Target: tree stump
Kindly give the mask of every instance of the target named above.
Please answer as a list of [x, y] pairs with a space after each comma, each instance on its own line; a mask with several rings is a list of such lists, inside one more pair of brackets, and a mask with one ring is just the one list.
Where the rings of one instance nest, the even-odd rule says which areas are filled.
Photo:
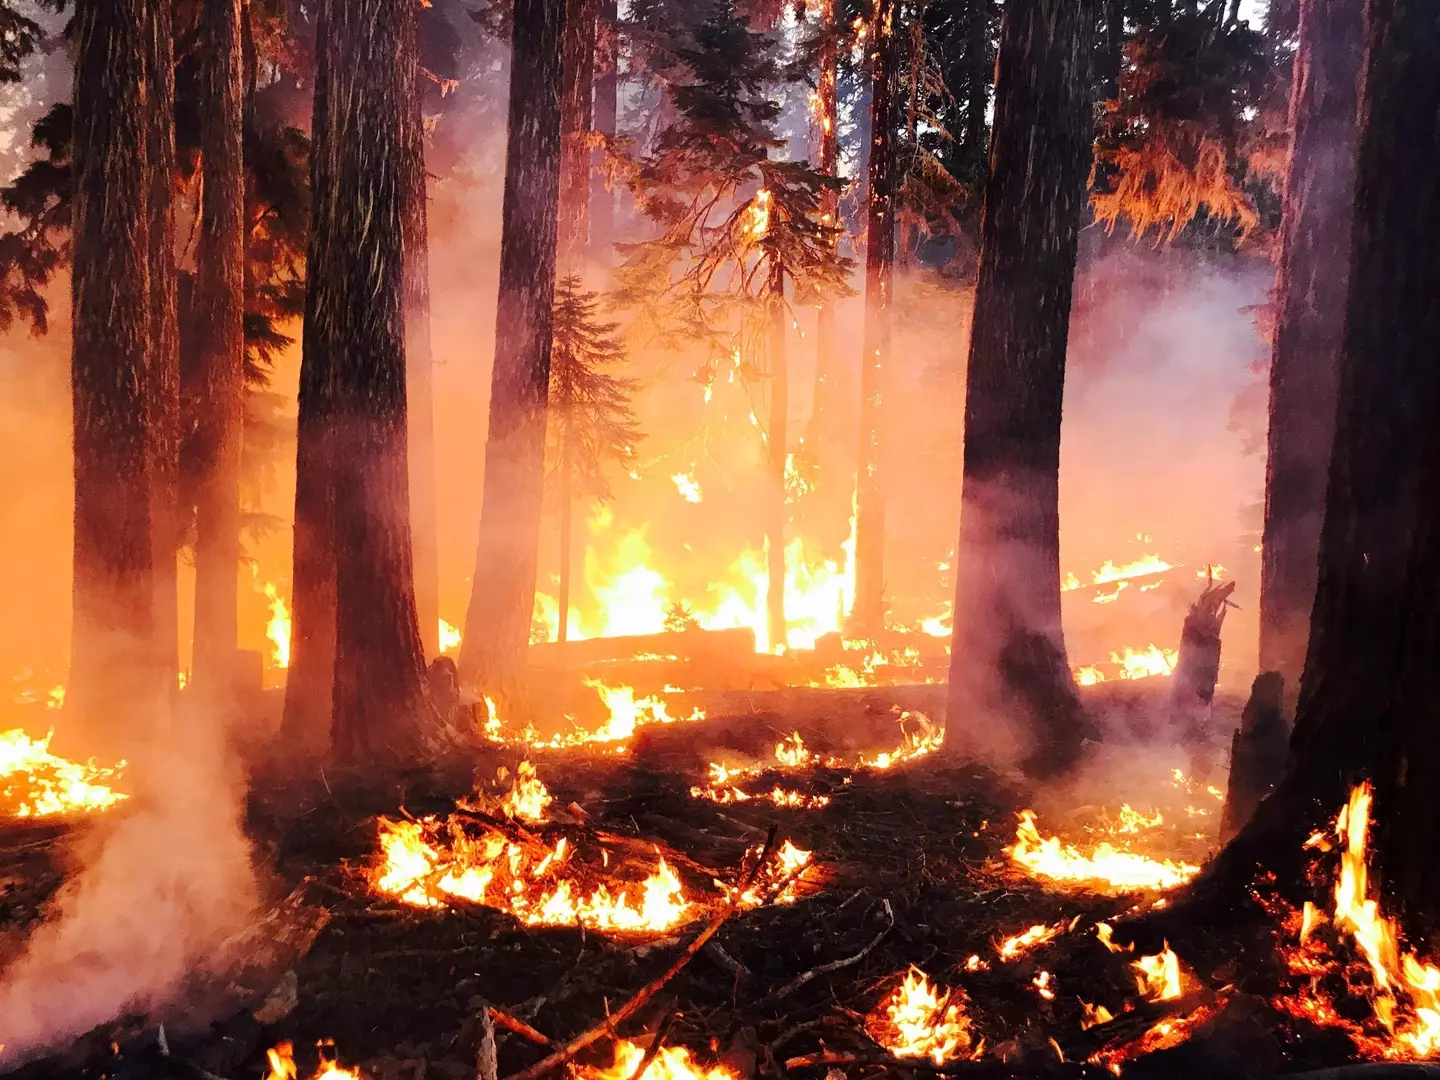
[[1221, 652], [1221, 630], [1235, 581], [1215, 585], [1212, 577], [1203, 593], [1191, 606], [1183, 625], [1178, 659], [1172, 678], [1172, 718], [1180, 740], [1191, 752], [1191, 775], [1198, 780], [1206, 780], [1213, 768], [1215, 753], [1211, 728], [1211, 709], [1218, 677]]
[[1284, 680], [1278, 672], [1265, 672], [1255, 676], [1250, 696], [1232, 740], [1230, 775], [1222, 812], [1219, 839], [1221, 844], [1227, 843], [1249, 819], [1255, 808], [1280, 780], [1286, 764], [1288, 749], [1288, 732], [1282, 713]]

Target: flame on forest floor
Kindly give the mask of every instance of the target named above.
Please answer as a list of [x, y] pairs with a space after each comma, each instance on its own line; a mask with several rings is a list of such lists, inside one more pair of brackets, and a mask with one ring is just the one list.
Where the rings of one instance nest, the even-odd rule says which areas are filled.
[[[287, 1040], [266, 1051], [268, 1070], [264, 1080], [296, 1080], [298, 1072], [294, 1057], [293, 1044]], [[360, 1080], [361, 1074], [358, 1068], [346, 1068], [339, 1065], [334, 1055], [334, 1044], [328, 1040], [323, 1040], [319, 1043], [320, 1061], [310, 1080]]]
[[112, 767], [97, 766], [93, 759], [80, 763], [53, 754], [49, 749], [53, 731], [38, 739], [31, 739], [21, 728], [0, 732], [0, 815], [26, 818], [90, 812], [108, 808], [128, 797], [111, 786], [121, 775], [126, 763], [122, 760]]
[[585, 678], [585, 685], [595, 690], [608, 711], [608, 718], [598, 729], [591, 731], [579, 727], [553, 736], [542, 736], [531, 726], [517, 733], [507, 732], [505, 723], [494, 700], [487, 696], [484, 700], [487, 715], [483, 723], [483, 734], [488, 740], [501, 744], [548, 750], [570, 748], [593, 744], [613, 747], [616, 752], [624, 752], [626, 742], [643, 726], [701, 721], [707, 718], [706, 712], [696, 706], [686, 715], [671, 715], [666, 699], [657, 695], [637, 697], [634, 688], [628, 685], [610, 685], [600, 680]]
[[[1112, 559], [1107, 559], [1101, 567], [1090, 572], [1091, 584], [1098, 586], [1118, 582], [1126, 582], [1130, 579], [1165, 572], [1176, 567], [1157, 554], [1144, 554], [1139, 559], [1117, 566]], [[1084, 583], [1072, 572], [1067, 572], [1061, 584], [1061, 591], [1072, 591], [1082, 587]]]
[[[1380, 886], [1368, 880], [1368, 837], [1372, 790], [1368, 782], [1353, 789], [1332, 830], [1340, 852], [1339, 874], [1333, 890], [1333, 906], [1328, 917], [1310, 902], [1287, 922], [1285, 930], [1295, 935], [1295, 943], [1282, 949], [1290, 972], [1305, 982], [1295, 993], [1283, 996], [1275, 1003], [1292, 1014], [1326, 1027], [1342, 1028], [1366, 1057], [1393, 1059], [1424, 1059], [1440, 1055], [1440, 968], [1401, 948], [1397, 923], [1381, 914], [1379, 904]], [[1368, 1003], [1371, 1015], [1365, 1023], [1356, 1022], [1353, 1011], [1340, 1009], [1331, 994], [1338, 982], [1346, 987], [1346, 996]], [[1351, 950], [1347, 955], [1340, 951], [1347, 941]]]
[[[815, 809], [829, 805], [829, 796], [805, 794], [776, 786], [768, 793], [748, 791], [739, 785], [770, 772], [804, 771], [823, 768], [849, 771], [887, 770], [903, 763], [932, 753], [943, 745], [945, 729], [936, 727], [920, 712], [902, 712], [898, 718], [902, 734], [901, 744], [894, 750], [878, 752], [871, 756], [862, 753], [849, 762], [833, 755], [818, 754], [805, 744], [799, 731], [785, 737], [774, 747], [773, 761], [741, 766], [715, 762], [708, 763], [705, 783], [691, 786], [690, 796], [725, 804], [765, 799], [780, 807]], [[918, 726], [912, 729], [904, 725], [911, 720]]]
[[979, 1046], [972, 1051], [971, 1021], [966, 1012], [967, 1001], [963, 989], [932, 986], [925, 972], [912, 966], [895, 989], [866, 1018], [866, 1029], [871, 1038], [895, 1057], [928, 1059], [937, 1066], [962, 1055], [973, 1056], [978, 1054]]
[[[645, 1080], [738, 1080], [736, 1074], [723, 1065], [703, 1066], [694, 1060], [686, 1048], [677, 1046], [664, 1046], [658, 1052], [645, 1071]], [[630, 1040], [622, 1039], [615, 1043], [613, 1064], [607, 1067], [591, 1066], [576, 1067], [573, 1071], [578, 1080], [632, 1080], [646, 1055], [646, 1048]]]
[[546, 811], [553, 798], [544, 783], [539, 779], [534, 766], [527, 759], [518, 766], [513, 784], [502, 802], [502, 812], [513, 819], [534, 823], [544, 822], [547, 818]]
[[1182, 983], [1178, 958], [1166, 942], [1160, 954], [1139, 957], [1131, 966], [1136, 972], [1137, 988], [1143, 997], [1153, 1000], [1174, 1000], [1182, 995]]
[[[1156, 858], [1119, 848], [1108, 838], [1084, 850], [1053, 836], [1043, 837], [1039, 831], [1034, 810], [1020, 811], [1015, 844], [1005, 850], [1011, 859], [1034, 876], [1051, 881], [1078, 884], [1107, 891], [1162, 890], [1178, 887], [1199, 871], [1199, 867], [1190, 863]], [[1129, 824], [1137, 826], [1144, 817], [1132, 811]], [[1123, 810], [1121, 828], [1127, 827]]]
[[[811, 686], [839, 689], [876, 686], [885, 681], [894, 682], [896, 676], [922, 669], [923, 661], [920, 650], [912, 646], [883, 648], [872, 641], [864, 639], [845, 639], [842, 646], [845, 650], [864, 654], [852, 662], [833, 665], [825, 671], [823, 679], [808, 681]], [[935, 682], [933, 676], [926, 676], [925, 683]], [[905, 681], [915, 682], [912, 674]]]
[[1152, 642], [1145, 648], [1126, 646], [1123, 651], [1112, 651], [1108, 664], [1075, 665], [1072, 670], [1076, 682], [1083, 687], [1113, 679], [1124, 680], [1137, 680], [1158, 676], [1162, 677], [1172, 675], [1179, 659], [1178, 650], [1161, 648]]
[[287, 670], [290, 662], [292, 625], [289, 608], [273, 583], [267, 581], [262, 588], [269, 605], [270, 613], [266, 628], [266, 636], [271, 644], [271, 661], [274, 667]]
[[442, 654], [451, 652], [459, 647], [462, 641], [461, 630], [441, 617], [438, 621], [437, 641], [439, 650]]
[[1065, 922], [1053, 925], [1037, 924], [1018, 934], [1005, 938], [996, 947], [996, 952], [1003, 961], [1011, 961], [1053, 940], [1067, 929]]

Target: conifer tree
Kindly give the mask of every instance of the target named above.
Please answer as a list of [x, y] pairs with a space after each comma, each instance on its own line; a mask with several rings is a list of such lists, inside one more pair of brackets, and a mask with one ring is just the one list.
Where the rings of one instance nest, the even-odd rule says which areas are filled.
[[769, 578], [767, 617], [772, 648], [786, 642], [783, 599], [788, 376], [782, 348], [790, 306], [845, 292], [849, 260], [837, 253], [835, 225], [823, 221], [822, 198], [839, 183], [808, 164], [770, 157], [784, 144], [772, 132], [780, 108], [765, 92], [780, 76], [770, 37], [753, 31], [728, 0], [718, 0], [695, 27], [690, 40], [675, 53], [684, 71], [670, 87], [677, 119], [658, 134], [653, 150], [637, 163], [630, 183], [639, 208], [660, 228], [658, 237], [630, 247], [616, 277], [620, 303], [639, 309], [660, 331], [715, 342], [739, 330], [768, 339], [769, 426], [766, 432], [766, 520]]
[[577, 497], [605, 501], [611, 496], [605, 468], [610, 465], [622, 465], [633, 457], [635, 445], [642, 436], [630, 403], [639, 383], [611, 372], [623, 359], [623, 353], [614, 336], [618, 324], [600, 322], [596, 293], [582, 291], [580, 277], [571, 273], [557, 284], [551, 359], [548, 445], [547, 449], [558, 507], [560, 551], [558, 641], [566, 641], [571, 586], [573, 509]]

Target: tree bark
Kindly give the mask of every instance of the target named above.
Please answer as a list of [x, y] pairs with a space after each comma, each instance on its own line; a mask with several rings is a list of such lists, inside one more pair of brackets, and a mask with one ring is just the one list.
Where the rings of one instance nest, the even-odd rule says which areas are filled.
[[[993, 67], [987, 62], [989, 54], [988, 41], [989, 21], [993, 0], [970, 0], [968, 13], [967, 36], [967, 69], [968, 79], [965, 121], [962, 138], [965, 162], [977, 180], [985, 176], [987, 156], [986, 117]], [[1120, 0], [1109, 0], [1116, 4]]]
[[596, 0], [566, 0], [562, 45], [561, 122], [562, 141], [559, 209], [557, 271], [561, 277], [574, 274], [584, 277], [589, 231], [589, 212], [591, 173], [591, 156], [589, 145], [595, 63], [597, 8]]
[[1304, 839], [1344, 803], [1350, 786], [1369, 777], [1376, 781], [1376, 850], [1388, 893], [1416, 929], [1433, 933], [1438, 900], [1433, 854], [1436, 835], [1436, 679], [1440, 666], [1440, 561], [1437, 557], [1440, 491], [1440, 310], [1433, 297], [1440, 264], [1440, 29], [1426, 0], [1376, 0], [1369, 5], [1366, 59], [1336, 420], [1310, 640], [1284, 778], [1166, 915], [1120, 935], [1147, 943], [1182, 927], [1195, 934], [1249, 909], [1243, 901], [1259, 867], [1273, 873], [1282, 891], [1304, 880]]
[[155, 729], [162, 705], [155, 640], [156, 601], [152, 528], [152, 463], [149, 370], [151, 312], [149, 223], [151, 187], [148, 168], [147, 61], [151, 47], [144, 0], [80, 0], [75, 10], [72, 349], [74, 484], [73, 615], [71, 669], [66, 703], [95, 740], [97, 753], [128, 755]]
[[573, 460], [572, 438], [567, 422], [567, 428], [562, 456], [559, 517], [559, 555], [560, 559], [558, 593], [557, 641], [564, 644], [568, 639], [568, 613], [570, 604], [573, 534]]
[[417, 18], [407, 18], [403, 63], [413, 76], [404, 96], [404, 204], [406, 373], [409, 428], [409, 480], [411, 492], [411, 522], [417, 615], [426, 656], [439, 655], [439, 598], [437, 486], [434, 429], [434, 366], [430, 319], [427, 183], [425, 167], [423, 84], [419, 63]]
[[1292, 138], [1286, 186], [1277, 290], [1279, 309], [1271, 366], [1266, 489], [1260, 601], [1260, 668], [1279, 672], [1288, 686], [1300, 685], [1316, 583], [1329, 454], [1337, 405], [1338, 361], [1344, 317], [1358, 131], [1356, 111], [1363, 54], [1364, 0], [1303, 0], [1290, 106]]
[[[617, 134], [619, 77], [619, 24], [617, 0], [601, 0], [597, 29], [596, 73], [593, 112], [593, 127], [598, 134], [611, 138]], [[615, 239], [615, 195], [600, 167], [601, 152], [597, 151], [591, 157], [590, 257], [597, 267], [608, 268], [612, 258]]]
[[[817, 311], [815, 376], [811, 416], [806, 433], [807, 449], [821, 461], [834, 436], [837, 384], [836, 301], [824, 298]], [[838, 173], [838, 110], [837, 77], [839, 45], [835, 14], [835, 0], [820, 0], [821, 43], [817, 70], [817, 125], [820, 133], [816, 167], [820, 172], [833, 176]], [[833, 227], [838, 223], [839, 192], [827, 189], [821, 196], [820, 215], [822, 224]]]
[[482, 511], [473, 584], [459, 666], [463, 682], [503, 694], [515, 693], [523, 669], [534, 597], [544, 466], [544, 441], [552, 336], [561, 139], [559, 93], [564, 0], [519, 0], [515, 3], [505, 188], [502, 211], [497, 323]]
[[871, 128], [868, 167], [864, 348], [861, 370], [860, 437], [856, 494], [856, 579], [852, 634], [870, 638], [884, 630], [885, 615], [884, 586], [885, 496], [883, 482], [883, 404], [890, 349], [890, 311], [893, 298], [893, 269], [896, 249], [894, 187], [894, 92], [898, 47], [895, 0], [879, 0], [871, 36]]
[[766, 514], [767, 566], [767, 626], [770, 652], [788, 646], [785, 596], [786, 478], [788, 427], [788, 366], [786, 352], [787, 313], [784, 301], [785, 274], [783, 263], [772, 257], [768, 287], [769, 321], [768, 345], [770, 405], [769, 411]]
[[202, 8], [203, 69], [200, 121], [203, 187], [195, 295], [197, 350], [201, 386], [194, 443], [196, 450], [196, 577], [193, 674], [197, 685], [215, 700], [230, 696], [237, 643], [237, 579], [240, 550], [240, 465], [243, 421], [244, 218], [243, 112], [244, 89], [240, 0], [206, 0]]
[[150, 255], [149, 392], [153, 397], [149, 422], [152, 461], [152, 544], [154, 552], [154, 627], [157, 662], [167, 695], [176, 693], [179, 666], [177, 560], [183, 532], [179, 498], [180, 393], [177, 270], [174, 251], [175, 223], [172, 202], [175, 160], [175, 93], [171, 4], [152, 2], [147, 7], [148, 42], [146, 106], [149, 221], [147, 239]]
[[[336, 589], [334, 494], [331, 463], [335, 455], [331, 371], [338, 357], [333, 355], [316, 315], [320, 311], [319, 296], [334, 285], [321, 279], [315, 257], [319, 240], [318, 220], [312, 218], [301, 367], [298, 392], [296, 490], [294, 514], [290, 660], [281, 729], [282, 741], [299, 755], [312, 756], [324, 753], [330, 745], [332, 691], [335, 665]], [[322, 192], [328, 196], [338, 186], [337, 161], [314, 148], [335, 146], [335, 136], [327, 129], [331, 121], [328, 49], [317, 52], [317, 64], [326, 66], [317, 72], [313, 101], [311, 172], [312, 207], [331, 207], [328, 200], [322, 204]], [[326, 9], [322, 6], [317, 17], [316, 42], [324, 42], [330, 37]]]
[[1004, 5], [978, 279], [966, 389], [961, 525], [956, 554], [956, 594], [948, 711], [951, 747], [996, 750], [1011, 759], [1018, 745], [1025, 769], [1035, 775], [1057, 772], [1074, 763], [1082, 737], [1080, 708], [1066, 658], [1060, 612], [1058, 472], [1066, 346], [1079, 227], [1084, 216], [1093, 124], [1091, 97], [1095, 0], [1012, 0]]

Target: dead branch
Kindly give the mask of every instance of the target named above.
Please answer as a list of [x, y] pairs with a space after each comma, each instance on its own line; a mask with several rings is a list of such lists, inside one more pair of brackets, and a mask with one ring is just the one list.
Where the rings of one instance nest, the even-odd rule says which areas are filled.
[[641, 1080], [662, 1049], [670, 1028], [678, 1014], [678, 1010], [672, 1005], [663, 1018], [641, 1060], [628, 1080]]
[[756, 1008], [767, 1006], [779, 1001], [788, 996], [816, 978], [852, 966], [866, 957], [893, 928], [895, 920], [893, 911], [889, 899], [883, 899], [882, 905], [887, 918], [887, 924], [866, 946], [852, 956], [820, 965], [804, 972], [791, 981], [755, 1003]]
[[492, 1020], [491, 1010], [487, 1007], [481, 1007], [477, 1018], [480, 1031], [476, 1059], [476, 1080], [498, 1080], [498, 1063], [494, 1024]]
[[703, 930], [699, 932], [665, 971], [643, 987], [627, 1002], [604, 1021], [577, 1036], [539, 1062], [507, 1077], [506, 1080], [535, 1080], [556, 1067], [573, 1059], [575, 1055], [600, 1039], [614, 1034], [618, 1026], [639, 1010], [689, 963], [705, 944], [738, 909], [740, 898], [773, 852], [778, 828], [772, 824], [765, 844], [758, 857], [731, 894], [730, 900]]
[[555, 1045], [552, 1040], [523, 1020], [494, 1006], [487, 1006], [485, 1011], [488, 1019], [511, 1032], [539, 1045], [551, 1048]]

